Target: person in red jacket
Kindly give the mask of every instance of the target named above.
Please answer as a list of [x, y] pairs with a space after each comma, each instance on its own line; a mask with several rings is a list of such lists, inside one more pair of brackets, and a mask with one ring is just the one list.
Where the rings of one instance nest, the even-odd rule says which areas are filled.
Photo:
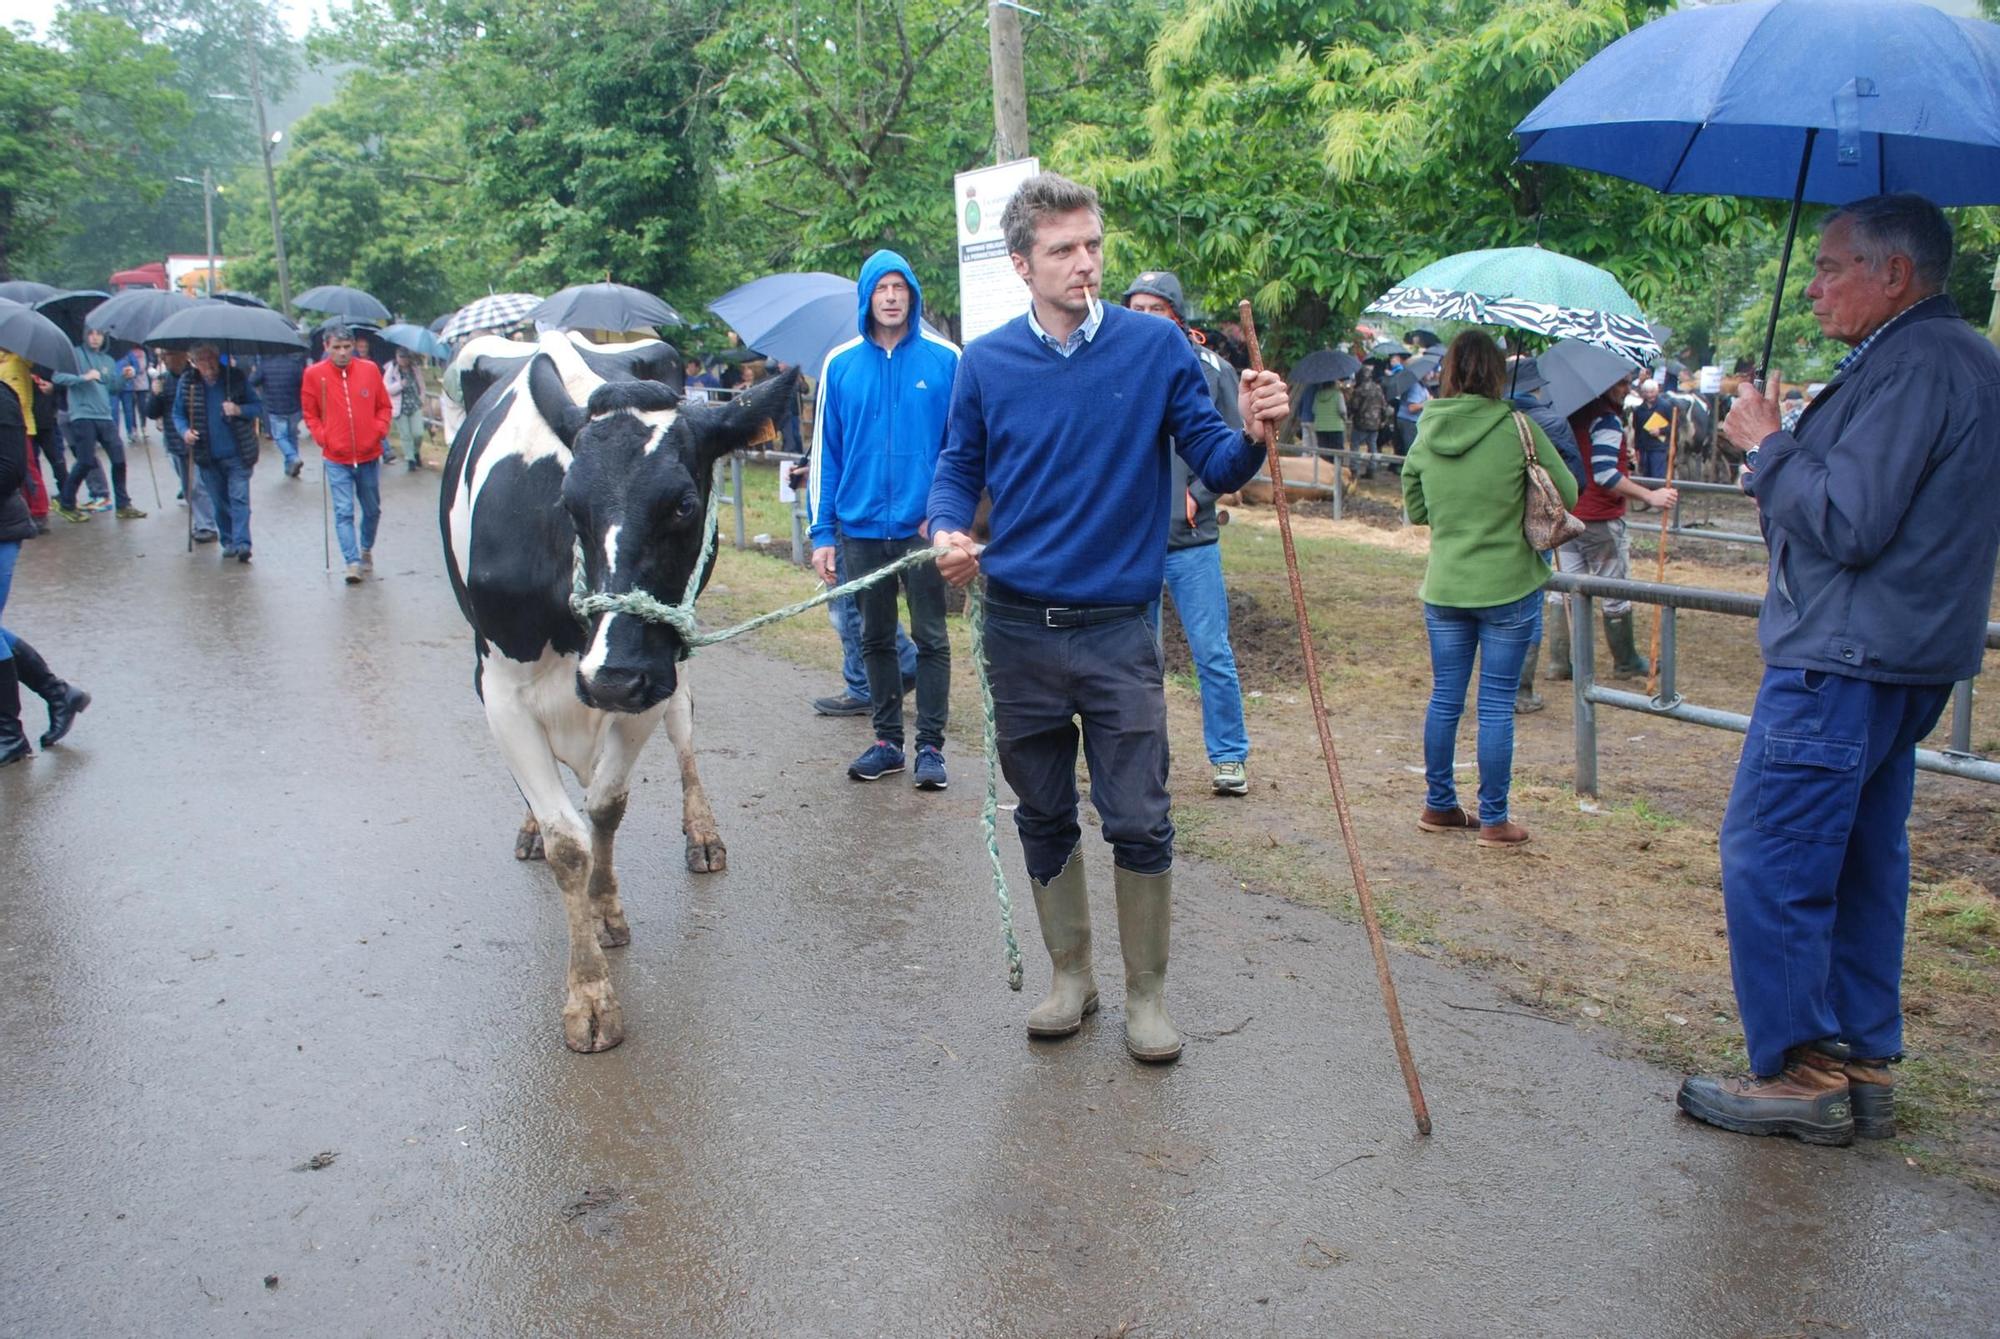
[[[300, 389], [301, 410], [312, 437], [321, 450], [326, 481], [332, 496], [336, 532], [345, 563], [345, 582], [359, 584], [373, 568], [372, 552], [380, 517], [379, 473], [384, 441], [394, 412], [379, 367], [367, 358], [357, 358], [354, 337], [344, 326], [336, 325], [325, 330], [326, 358], [305, 370]], [[362, 510], [358, 544], [354, 524], [354, 512], [357, 496]]]

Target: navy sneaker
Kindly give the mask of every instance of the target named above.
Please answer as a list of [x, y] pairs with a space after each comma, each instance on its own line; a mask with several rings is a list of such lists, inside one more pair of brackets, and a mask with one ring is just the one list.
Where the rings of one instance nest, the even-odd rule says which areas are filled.
[[872, 781], [883, 776], [905, 770], [906, 760], [901, 746], [882, 740], [878, 740], [849, 766], [848, 773], [853, 780]]
[[917, 750], [914, 772], [914, 783], [916, 788], [924, 790], [943, 790], [949, 785], [944, 760], [940, 748], [928, 745], [920, 745]]

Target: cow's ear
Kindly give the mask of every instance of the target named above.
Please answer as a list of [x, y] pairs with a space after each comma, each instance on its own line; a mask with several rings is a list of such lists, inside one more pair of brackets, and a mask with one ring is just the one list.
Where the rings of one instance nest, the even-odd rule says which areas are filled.
[[706, 420], [702, 429], [698, 448], [706, 465], [730, 452], [768, 436], [767, 429], [778, 429], [797, 414], [798, 369], [794, 366], [776, 378], [761, 382], [729, 402]]
[[532, 360], [528, 372], [530, 396], [538, 412], [567, 448], [573, 449], [577, 435], [588, 420], [588, 413], [572, 399], [554, 362], [547, 354], [538, 353]]

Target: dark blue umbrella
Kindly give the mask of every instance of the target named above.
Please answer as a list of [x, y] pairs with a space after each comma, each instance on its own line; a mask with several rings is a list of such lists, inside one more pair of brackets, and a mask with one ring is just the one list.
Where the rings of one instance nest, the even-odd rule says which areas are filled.
[[1768, 363], [1802, 201], [1839, 204], [1887, 192], [1914, 191], [1943, 206], [2000, 202], [2000, 27], [1902, 0], [1754, 0], [1746, 3], [1683, 9], [1663, 16], [1611, 44], [1562, 83], [1516, 127], [1523, 161], [1567, 164], [1634, 180], [1666, 193], [1736, 195], [1790, 199], [1792, 206], [1763, 356]]
[[626, 285], [604, 282], [566, 287], [542, 302], [528, 316], [539, 324], [566, 330], [634, 331], [644, 327], [684, 324], [681, 317], [668, 303], [652, 294]]
[[777, 361], [801, 368], [808, 376], [817, 377], [829, 352], [860, 334], [857, 281], [822, 272], [772, 274], [739, 287], [710, 303], [708, 308], [724, 321], [749, 347]]

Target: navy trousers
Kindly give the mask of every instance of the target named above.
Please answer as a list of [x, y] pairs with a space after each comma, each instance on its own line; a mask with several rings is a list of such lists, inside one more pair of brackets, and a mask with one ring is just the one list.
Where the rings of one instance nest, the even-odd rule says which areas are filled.
[[1950, 685], [1893, 686], [1816, 671], [1768, 668], [1761, 684], [1719, 837], [1733, 980], [1753, 1073], [1766, 1076], [1780, 1072], [1788, 1049], [1822, 1039], [1846, 1042], [1858, 1058], [1896, 1056], [1903, 1046], [1900, 988], [1909, 879], [1908, 819], [1913, 799], [1916, 744], [1933, 729], [1950, 694]]

